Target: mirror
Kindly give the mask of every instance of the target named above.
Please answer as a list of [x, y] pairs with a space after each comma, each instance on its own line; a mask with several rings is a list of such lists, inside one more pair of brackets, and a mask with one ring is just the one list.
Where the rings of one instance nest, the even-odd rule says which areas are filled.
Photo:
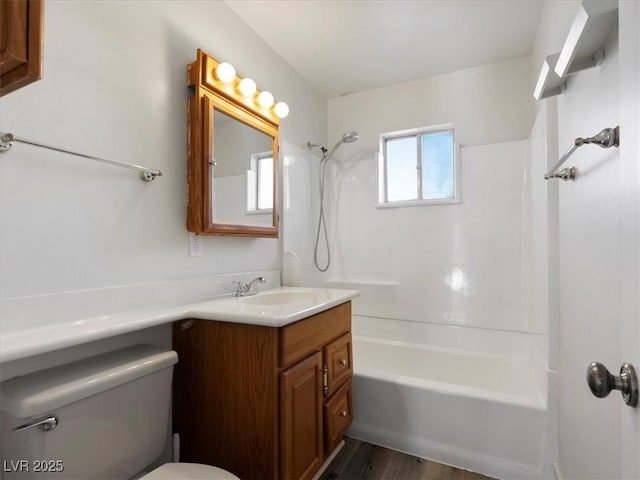
[[273, 200], [274, 202], [273, 138], [262, 132], [251, 127], [220, 111], [214, 109], [213, 138], [214, 149], [212, 155], [214, 162], [212, 170], [213, 178], [212, 221], [219, 223], [252, 224], [267, 226], [272, 225]]
[[198, 59], [188, 67], [188, 84], [194, 93], [188, 100], [188, 118], [187, 229], [197, 234], [261, 237], [278, 237], [276, 181], [278, 145], [278, 117], [269, 109], [260, 107], [252, 98], [243, 97], [236, 91], [237, 81], [224, 83], [215, 78], [214, 72], [219, 62], [198, 49]]

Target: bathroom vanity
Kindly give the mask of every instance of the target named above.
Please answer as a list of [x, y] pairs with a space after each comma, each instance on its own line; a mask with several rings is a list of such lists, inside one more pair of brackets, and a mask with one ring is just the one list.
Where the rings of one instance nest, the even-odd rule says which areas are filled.
[[[174, 428], [181, 434], [180, 461], [210, 464], [228, 470], [245, 479], [312, 478], [340, 442], [352, 419], [351, 384], [352, 372], [351, 331], [351, 300], [360, 294], [354, 290], [317, 288], [278, 287], [264, 290], [255, 295], [236, 297], [227, 292], [197, 303], [157, 304], [100, 315], [96, 313], [138, 291], [108, 291], [114, 297], [102, 296], [102, 303], [88, 295], [67, 304], [64, 309], [54, 302], [48, 303], [48, 319], [62, 314], [69, 320], [48, 325], [38, 324], [44, 305], [32, 301], [27, 305], [20, 299], [4, 303], [0, 353], [4, 381], [54, 366], [82, 360], [92, 355], [149, 342], [170, 349], [171, 335], [178, 358], [173, 381]], [[168, 282], [164, 287], [153, 286], [154, 296], [170, 297], [177, 284]], [[219, 285], [229, 285], [235, 277], [247, 281], [250, 275], [219, 278]], [[153, 341], [149, 340], [152, 327], [159, 327], [162, 331], [154, 329]], [[278, 272], [263, 274], [273, 280]]]
[[175, 322], [173, 328], [173, 345], [180, 359], [175, 368], [173, 406], [174, 430], [180, 434], [180, 461], [203, 463], [219, 466], [244, 479], [310, 479], [341, 441], [352, 420], [351, 378], [352, 374], [351, 321], [351, 302], [347, 301], [329, 309], [283, 326], [270, 326], [223, 321], [192, 319]]

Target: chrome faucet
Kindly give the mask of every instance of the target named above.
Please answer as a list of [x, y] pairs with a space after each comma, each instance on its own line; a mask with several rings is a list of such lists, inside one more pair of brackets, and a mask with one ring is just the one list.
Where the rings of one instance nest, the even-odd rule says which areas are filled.
[[246, 284], [241, 281], [234, 281], [237, 285], [237, 289], [234, 296], [239, 297], [253, 295], [258, 294], [257, 283], [267, 283], [266, 277], [258, 277]]

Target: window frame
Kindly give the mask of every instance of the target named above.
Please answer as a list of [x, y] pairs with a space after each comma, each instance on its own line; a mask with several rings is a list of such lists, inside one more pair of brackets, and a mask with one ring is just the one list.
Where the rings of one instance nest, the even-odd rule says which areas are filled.
[[[380, 134], [380, 145], [378, 155], [377, 177], [378, 189], [377, 208], [395, 208], [399, 207], [455, 204], [461, 202], [460, 187], [459, 146], [456, 140], [454, 124], [441, 124], [443, 125], [430, 126], [390, 132]], [[451, 131], [453, 147], [452, 151], [453, 159], [453, 196], [449, 198], [422, 199], [422, 153], [422, 143], [421, 139], [423, 135], [431, 135]], [[386, 147], [388, 140], [402, 139], [403, 138], [416, 138], [417, 157], [416, 162], [416, 186], [418, 198], [409, 200], [388, 201], [388, 175]]]
[[[250, 215], [271, 214], [273, 211], [273, 207], [269, 208], [259, 208], [260, 182], [261, 170], [260, 166], [261, 160], [268, 158], [273, 159], [273, 153], [268, 151], [251, 154], [250, 160], [251, 166], [250, 172], [254, 172], [254, 177], [247, 182], [247, 203], [246, 214]], [[251, 201], [250, 189], [255, 199], [255, 203]], [[275, 189], [275, 183], [272, 188]]]

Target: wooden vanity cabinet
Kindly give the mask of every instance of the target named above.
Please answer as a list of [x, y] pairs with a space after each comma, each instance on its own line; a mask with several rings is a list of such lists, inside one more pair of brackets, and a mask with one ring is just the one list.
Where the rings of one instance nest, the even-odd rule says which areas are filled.
[[180, 358], [174, 370], [173, 395], [174, 427], [181, 439], [181, 461], [211, 464], [228, 470], [242, 479], [310, 479], [340, 442], [352, 420], [351, 382], [352, 372], [351, 323], [351, 303], [349, 302], [281, 328], [192, 319], [175, 322], [173, 329], [173, 346]]

